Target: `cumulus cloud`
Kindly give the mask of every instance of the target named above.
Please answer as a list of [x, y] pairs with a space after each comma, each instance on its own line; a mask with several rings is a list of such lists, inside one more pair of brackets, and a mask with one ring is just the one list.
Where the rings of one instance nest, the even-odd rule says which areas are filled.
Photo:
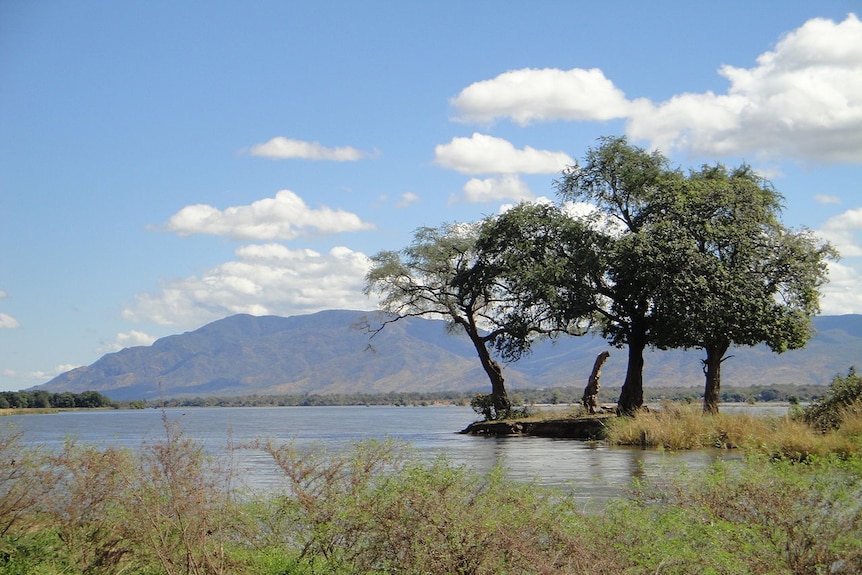
[[540, 120], [604, 121], [615, 117], [627, 120], [626, 134], [634, 140], [643, 140], [666, 153], [676, 150], [692, 155], [719, 156], [753, 155], [761, 159], [790, 158], [800, 161], [839, 162], [862, 162], [862, 22], [852, 13], [842, 23], [822, 18], [812, 19], [779, 39], [773, 50], [761, 54], [752, 68], [723, 65], [717, 72], [730, 83], [726, 92], [681, 93], [661, 103], [642, 99], [628, 100], [600, 70], [521, 69], [507, 72], [495, 78], [471, 84], [451, 101], [464, 121], [487, 123], [506, 117], [521, 125]]
[[317, 142], [309, 142], [281, 137], [275, 137], [265, 143], [256, 145], [251, 148], [250, 153], [255, 156], [265, 157], [273, 159], [303, 159], [337, 161], [356, 161], [370, 156], [371, 155], [350, 146], [328, 148]]
[[862, 162], [862, 24], [852, 13], [841, 23], [819, 18], [810, 20], [781, 39], [772, 50], [759, 56], [755, 68], [741, 68], [725, 65], [718, 72], [731, 82], [727, 94], [682, 94], [664, 103], [644, 107], [631, 117], [628, 130], [630, 136], [649, 140], [663, 150], [682, 149], [691, 153], [717, 155], [754, 153], [764, 157], [785, 157], [826, 162]]
[[336, 210], [325, 206], [315, 209], [309, 207], [300, 196], [289, 190], [281, 190], [272, 198], [265, 198], [248, 205], [231, 207], [221, 210], [206, 204], [196, 204], [185, 207], [171, 217], [164, 227], [168, 230], [184, 236], [199, 234], [221, 235], [237, 239], [268, 240], [290, 240], [310, 232], [323, 234], [369, 230], [374, 228], [373, 224], [364, 222], [355, 214], [340, 209]]
[[821, 302], [821, 313], [828, 315], [839, 315], [857, 313], [862, 309], [862, 292], [857, 288], [862, 282], [862, 276], [857, 269], [834, 261], [829, 261], [828, 266], [829, 282], [821, 288], [822, 295]]
[[827, 240], [837, 249], [842, 257], [857, 257], [862, 256], [862, 243], [860, 243], [860, 234], [862, 234], [862, 208], [856, 208], [828, 219], [820, 228], [818, 235]]
[[218, 266], [201, 275], [165, 281], [157, 293], [139, 294], [123, 312], [124, 318], [135, 321], [148, 320], [164, 325], [193, 327], [231, 314], [244, 313], [255, 315], [291, 315], [311, 313], [326, 309], [373, 309], [377, 304], [363, 295], [364, 278], [370, 266], [370, 260], [365, 254], [342, 247], [336, 247], [324, 254], [308, 249], [290, 249], [280, 244], [268, 243], [242, 246], [235, 251], [236, 259]]
[[575, 163], [567, 153], [540, 150], [527, 146], [520, 150], [504, 139], [478, 133], [474, 133], [471, 137], [456, 137], [449, 143], [435, 146], [435, 162], [442, 167], [470, 175], [489, 174], [533, 174], [556, 173], [560, 171], [566, 166]]
[[476, 203], [506, 200], [519, 201], [532, 200], [535, 196], [526, 183], [522, 181], [517, 174], [507, 174], [497, 177], [482, 179], [472, 178], [464, 186], [464, 198], [467, 202]]
[[623, 93], [598, 69], [581, 69], [563, 70], [546, 68], [542, 69], [523, 69], [508, 71], [492, 79], [474, 83], [461, 91], [450, 103], [459, 111], [459, 121], [485, 124], [507, 116], [520, 125], [549, 120], [608, 120], [627, 116], [631, 105]]

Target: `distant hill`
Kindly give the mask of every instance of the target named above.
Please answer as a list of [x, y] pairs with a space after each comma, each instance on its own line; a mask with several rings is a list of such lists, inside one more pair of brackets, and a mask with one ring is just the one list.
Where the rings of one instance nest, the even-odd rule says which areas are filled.
[[[115, 400], [183, 396], [327, 393], [365, 393], [484, 390], [490, 385], [466, 336], [449, 334], [443, 321], [411, 318], [392, 323], [370, 341], [367, 332], [357, 327], [366, 321], [378, 326], [381, 318], [374, 312], [331, 310], [308, 315], [288, 317], [236, 315], [208, 324], [194, 331], [162, 338], [148, 346], [132, 347], [104, 356], [92, 365], [71, 370], [36, 388], [54, 392], [96, 390]], [[776, 355], [764, 347], [732, 349], [722, 371], [724, 385], [827, 384], [836, 373], [845, 373], [851, 365], [862, 365], [862, 315], [817, 317], [815, 323], [817, 334], [804, 349]], [[584, 386], [596, 355], [607, 348], [612, 354], [602, 374], [602, 387], [619, 388], [624, 377], [627, 350], [610, 348], [604, 340], [587, 335], [580, 338], [567, 337], [538, 344], [531, 355], [505, 368], [508, 388]], [[645, 386], [703, 386], [699, 350], [656, 352], [646, 353]]]

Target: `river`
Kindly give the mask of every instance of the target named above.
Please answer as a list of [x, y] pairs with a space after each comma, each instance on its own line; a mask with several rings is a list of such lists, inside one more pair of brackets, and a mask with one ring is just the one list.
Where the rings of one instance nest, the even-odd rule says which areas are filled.
[[[171, 421], [178, 421], [185, 435], [202, 443], [207, 450], [217, 456], [225, 456], [229, 443], [240, 444], [257, 439], [291, 442], [303, 449], [340, 449], [366, 439], [391, 439], [408, 443], [423, 457], [444, 456], [454, 464], [485, 474], [498, 464], [510, 478], [564, 490], [588, 507], [600, 505], [611, 497], [623, 496], [636, 479], [661, 480], [678, 472], [681, 466], [701, 468], [728, 454], [717, 450], [703, 450], [679, 453], [607, 446], [602, 443], [530, 437], [491, 438], [457, 434], [477, 417], [470, 408], [453, 406], [407, 407], [381, 406], [352, 406], [346, 407], [175, 408], [165, 410], [164, 415]], [[0, 418], [0, 428], [10, 424], [23, 432], [25, 443], [57, 448], [70, 436], [83, 443], [99, 446], [115, 445], [136, 448], [164, 437], [162, 410], [77, 411]], [[279, 472], [267, 455], [257, 450], [246, 449], [233, 452], [232, 459], [248, 487], [265, 489], [279, 485]]]

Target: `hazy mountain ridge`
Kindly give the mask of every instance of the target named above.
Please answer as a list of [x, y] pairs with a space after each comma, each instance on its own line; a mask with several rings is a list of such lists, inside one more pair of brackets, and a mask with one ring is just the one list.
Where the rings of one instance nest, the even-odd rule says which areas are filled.
[[[464, 337], [447, 333], [444, 321], [409, 318], [390, 324], [371, 340], [366, 330], [358, 328], [365, 320], [376, 328], [381, 318], [374, 312], [332, 310], [309, 315], [288, 317], [236, 315], [206, 325], [193, 331], [161, 338], [149, 346], [128, 348], [102, 357], [92, 365], [71, 370], [38, 387], [52, 392], [96, 390], [114, 399], [144, 399], [165, 396], [328, 393], [359, 393], [401, 391], [481, 391], [489, 384], [470, 342]], [[728, 385], [770, 385], [780, 383], [827, 384], [836, 373], [844, 373], [862, 357], [862, 315], [815, 317], [817, 333], [804, 349], [774, 355], [765, 346], [732, 349], [723, 367], [723, 381]], [[624, 376], [627, 350], [610, 348], [602, 338], [587, 336], [579, 338], [566, 337], [537, 344], [532, 354], [504, 368], [508, 386], [516, 387], [584, 386], [597, 353], [609, 349], [612, 354], [602, 373], [602, 386], [619, 388]], [[653, 387], [703, 384], [699, 350], [646, 352], [645, 386]]]

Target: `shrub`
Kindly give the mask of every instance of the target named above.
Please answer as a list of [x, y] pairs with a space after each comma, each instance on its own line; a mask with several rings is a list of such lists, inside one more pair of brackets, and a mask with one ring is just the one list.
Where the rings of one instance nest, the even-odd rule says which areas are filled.
[[233, 541], [244, 519], [232, 499], [231, 472], [206, 453], [201, 444], [186, 437], [177, 422], [170, 422], [163, 413], [164, 439], [144, 445], [133, 467], [125, 477], [126, 487], [122, 528], [125, 540], [134, 546], [135, 560], [143, 565], [158, 565], [168, 575], [202, 574], [215, 575], [234, 572], [231, 558], [225, 553], [226, 543]]
[[506, 480], [500, 470], [483, 477], [439, 459], [429, 462], [404, 457], [403, 449], [394, 443], [363, 443], [344, 453], [303, 452], [289, 446], [262, 445], [284, 472], [285, 491], [268, 506], [259, 507], [259, 521], [270, 532], [265, 546], [299, 550], [293, 564], [295, 569], [311, 565], [314, 572], [427, 574], [558, 573], [617, 573], [620, 563], [612, 557], [611, 543], [593, 538], [589, 520], [574, 510], [573, 502], [527, 484], [519, 484]]
[[125, 478], [132, 462], [132, 454], [127, 450], [110, 447], [103, 449], [80, 445], [70, 438], [61, 450], [46, 459], [46, 468], [54, 474], [53, 493], [41, 502], [46, 522], [57, 535], [60, 553], [70, 565], [82, 573], [112, 574], [122, 572], [125, 568], [127, 555], [133, 551], [130, 542], [125, 538], [124, 513]]
[[471, 399], [470, 404], [472, 408], [478, 415], [482, 416], [484, 421], [521, 418], [530, 417], [533, 413], [528, 406], [512, 407], [507, 410], [498, 413], [493, 403], [493, 396], [489, 394], [478, 394]]
[[[722, 462], [702, 473], [683, 475], [668, 483], [647, 489], [636, 502], [621, 504], [615, 516], [616, 539], [629, 538], [628, 552], [643, 566], [664, 573], [690, 573], [694, 572], [795, 574], [800, 573], [860, 573], [862, 569], [862, 460], [856, 457], [846, 460], [812, 458], [805, 464], [754, 457], [746, 461]], [[625, 531], [634, 531], [632, 516], [649, 528], [626, 536]]]
[[43, 450], [36, 448], [26, 448], [23, 443], [21, 432], [11, 426], [0, 429], [0, 536], [25, 532], [34, 524], [39, 505], [47, 496], [56, 480], [44, 463], [47, 456]]
[[845, 377], [836, 374], [825, 397], [812, 403], [803, 413], [804, 420], [810, 425], [823, 431], [831, 429], [838, 429], [841, 425], [844, 418], [848, 413], [862, 413], [862, 377], [856, 373], [855, 368], [851, 367]]

